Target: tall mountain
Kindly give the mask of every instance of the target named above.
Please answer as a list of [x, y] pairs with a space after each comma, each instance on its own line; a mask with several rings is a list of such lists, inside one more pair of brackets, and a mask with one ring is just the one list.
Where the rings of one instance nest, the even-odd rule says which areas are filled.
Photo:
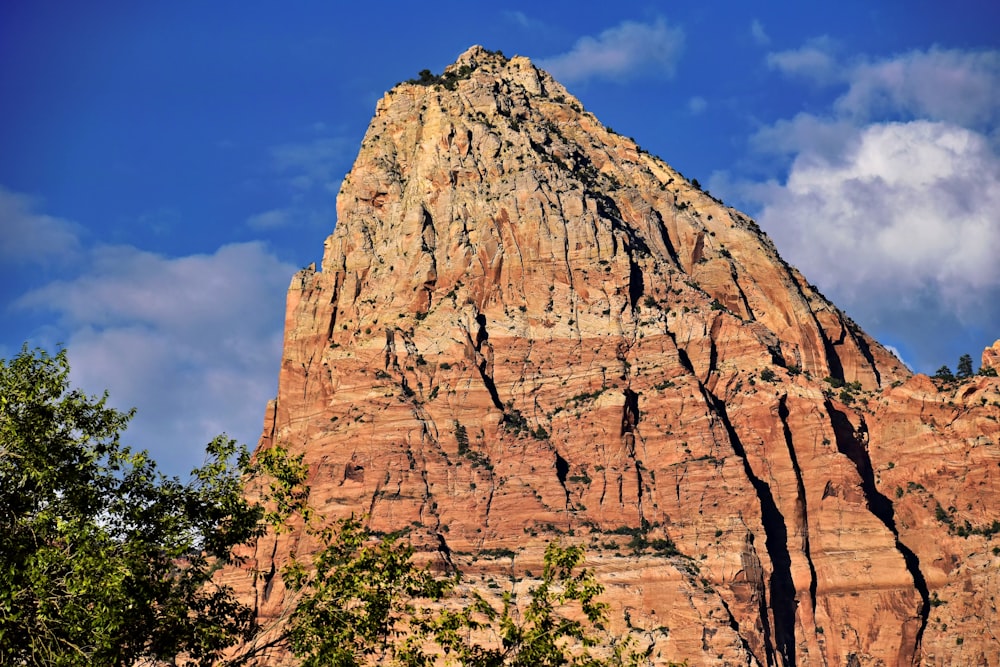
[[[397, 85], [383, 97], [337, 199], [337, 226], [326, 242], [322, 265], [296, 273], [288, 295], [285, 342], [277, 399], [269, 405], [259, 448], [283, 445], [310, 463], [311, 503], [331, 517], [364, 513], [375, 531], [407, 528], [428, 559], [442, 553], [485, 580], [538, 572], [545, 544], [555, 537], [582, 543], [606, 586], [619, 626], [639, 627], [654, 644], [653, 658], [704, 664], [791, 665], [1000, 664], [998, 617], [1000, 473], [1000, 388], [995, 378], [977, 377], [945, 387], [910, 372], [785, 262], [754, 221], [705, 192], [670, 166], [604, 126], [556, 81], [527, 60], [472, 47], [442, 74]], [[280, 563], [295, 535], [260, 545], [257, 567]], [[262, 615], [283, 602], [280, 586], [255, 592]]]

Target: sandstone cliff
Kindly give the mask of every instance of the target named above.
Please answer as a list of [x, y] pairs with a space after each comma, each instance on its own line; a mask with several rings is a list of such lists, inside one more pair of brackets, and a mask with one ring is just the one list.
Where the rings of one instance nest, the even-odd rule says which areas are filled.
[[[314, 505], [331, 517], [363, 512], [377, 531], [404, 528], [429, 552], [446, 551], [462, 568], [501, 582], [537, 571], [546, 542], [557, 536], [588, 545], [588, 564], [600, 571], [619, 623], [642, 629], [660, 661], [689, 659], [692, 664], [805, 665], [1000, 664], [997, 606], [1000, 540], [989, 531], [1000, 507], [1000, 383], [984, 376], [943, 389], [909, 371], [784, 262], [754, 221], [697, 188], [664, 162], [601, 125], [570, 93], [523, 57], [504, 57], [474, 46], [436, 80], [400, 84], [383, 97], [337, 200], [337, 226], [326, 242], [322, 267], [298, 272], [290, 287], [278, 397], [269, 407], [260, 448], [279, 443], [307, 457]], [[256, 564], [266, 570], [288, 547], [288, 541], [262, 545]], [[281, 607], [282, 590], [257, 591], [262, 614]]]

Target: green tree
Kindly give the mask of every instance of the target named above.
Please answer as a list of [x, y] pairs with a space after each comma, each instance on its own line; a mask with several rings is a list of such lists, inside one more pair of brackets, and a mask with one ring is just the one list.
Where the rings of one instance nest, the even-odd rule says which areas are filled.
[[974, 374], [972, 357], [968, 354], [963, 354], [959, 359], [956, 372], [955, 377], [959, 379], [964, 379], [972, 377]]
[[951, 382], [955, 380], [955, 377], [950, 369], [947, 365], [943, 365], [938, 369], [932, 377], [935, 379], [941, 380], [947, 382]]
[[[163, 476], [146, 454], [121, 445], [120, 438], [133, 413], [108, 408], [106, 398], [89, 397], [68, 386], [69, 364], [64, 350], [53, 356], [25, 348], [11, 360], [0, 361], [0, 664], [12, 665], [133, 665], [142, 660], [176, 660], [175, 664], [211, 665], [224, 649], [248, 637], [255, 627], [252, 610], [237, 601], [230, 590], [212, 582], [217, 568], [233, 561], [232, 547], [250, 541], [260, 533], [261, 510], [243, 499], [239, 469], [228, 465], [237, 450], [234, 441], [219, 437], [208, 445], [206, 466], [194, 471], [188, 483]], [[249, 462], [244, 451], [239, 464]]]

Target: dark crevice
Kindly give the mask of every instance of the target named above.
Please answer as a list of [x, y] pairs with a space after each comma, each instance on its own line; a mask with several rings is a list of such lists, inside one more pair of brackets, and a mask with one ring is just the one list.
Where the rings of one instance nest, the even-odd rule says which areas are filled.
[[662, 215], [657, 210], [652, 210], [657, 222], [656, 227], [660, 235], [661, 240], [665, 247], [668, 254], [675, 266], [680, 266], [679, 259], [674, 246], [669, 237]]
[[642, 472], [642, 468], [639, 462], [636, 460], [634, 464], [637, 478], [637, 498], [640, 520], [641, 522], [643, 515], [642, 507], [643, 487], [644, 482]]
[[771, 360], [772, 364], [782, 367], [787, 367], [787, 363], [781, 351], [780, 343], [774, 343], [766, 347], [771, 356]]
[[630, 305], [634, 311], [638, 305], [640, 300], [644, 293], [645, 289], [643, 274], [640, 268], [633, 258], [631, 252], [629, 254], [629, 285], [628, 285]]
[[838, 354], [835, 348], [835, 343], [829, 339], [821, 325], [817, 324], [819, 328], [819, 332], [823, 342], [827, 358], [827, 363], [829, 367], [830, 376], [841, 381], [845, 381], [843, 367]]
[[791, 431], [788, 422], [789, 410], [787, 406], [787, 395], [782, 395], [779, 401], [778, 413], [781, 421], [786, 446], [796, 479], [797, 495], [796, 504], [801, 506], [801, 517], [796, 517], [800, 522], [799, 527], [803, 536], [803, 550], [810, 570], [810, 584], [809, 591], [812, 608], [815, 612], [816, 606], [817, 574], [811, 556], [809, 533], [808, 508], [804, 483], [796, 452], [793, 444]]
[[[477, 367], [477, 369], [495, 407], [504, 412], [504, 406], [499, 396], [497, 388], [488, 370], [488, 361], [484, 355]], [[476, 337], [475, 346], [475, 350], [481, 353], [483, 347], [488, 340], [489, 335], [486, 329], [486, 319], [485, 315], [480, 313], [476, 317], [476, 321], [479, 326]]]
[[560, 454], [556, 452], [555, 466], [556, 470], [557, 478], [565, 493], [567, 506], [569, 505], [570, 499], [570, 494], [566, 484], [570, 467], [568, 462], [562, 458]]
[[756, 319], [754, 312], [751, 308], [747, 297], [738, 280], [738, 273], [734, 262], [731, 265], [731, 278], [739, 293], [739, 296], [744, 306], [749, 321], [755, 321]]
[[[767, 598], [763, 580], [763, 573], [758, 555], [755, 546], [755, 534], [748, 529], [746, 534], [747, 544], [741, 556], [741, 563], [748, 576], [748, 580], [754, 587], [759, 617], [761, 621], [766, 664], [770, 666], [776, 664], [775, 656], [771, 638], [772, 634], [767, 605]], [[753, 572], [753, 579], [749, 578]]]
[[486, 318], [484, 314], [481, 313], [476, 316], [476, 321], [479, 326], [476, 337], [475, 346], [476, 352], [481, 351], [482, 344], [487, 341], [488, 341], [489, 335], [486, 329]]
[[271, 554], [269, 559], [271, 564], [270, 569], [263, 576], [265, 583], [262, 593], [263, 602], [267, 602], [272, 592], [276, 570], [275, 558], [276, 557], [278, 541], [274, 540], [272, 545]]
[[749, 655], [753, 655], [753, 652], [749, 644], [740, 631], [740, 626], [725, 600], [719, 595], [718, 599], [726, 613], [728, 618], [728, 623], [730, 627], [735, 633], [741, 644], [745, 652]]
[[716, 370], [718, 359], [718, 351], [716, 343], [716, 338], [720, 332], [722, 320], [717, 316], [713, 322], [709, 338], [710, 348], [709, 363], [708, 374], [710, 374]]
[[691, 374], [695, 374], [692, 363], [686, 351], [677, 345], [676, 335], [668, 329], [665, 329], [665, 333], [669, 336], [674, 345], [674, 346], [678, 353], [679, 360], [684, 368]]
[[623, 411], [621, 429], [621, 436], [633, 432], [640, 419], [640, 414], [638, 404], [638, 393], [628, 388], [623, 391], [625, 400]]
[[496, 385], [492, 378], [489, 374], [487, 368], [487, 361], [484, 359], [477, 368], [478, 368], [481, 378], [496, 408], [502, 411], [504, 410], [504, 406], [500, 399]]
[[[755, 474], [749, 462], [746, 452], [736, 431], [728, 417], [725, 404], [709, 391], [701, 387], [707, 402], [719, 417], [726, 430], [735, 454], [741, 459], [745, 473], [755, 490], [760, 503], [762, 524], [765, 532], [765, 545], [773, 567], [769, 585], [770, 605], [774, 619], [774, 647], [780, 655], [783, 667], [792, 667], [796, 664], [795, 641], [795, 620], [797, 604], [794, 583], [791, 573], [791, 560], [787, 543], [787, 529], [783, 516], [777, 506], [769, 485]], [[772, 650], [768, 648], [768, 665], [775, 664]], [[770, 647], [768, 633], [765, 625], [765, 645]]]
[[439, 532], [435, 534], [438, 540], [438, 550], [446, 564], [448, 571], [454, 572], [458, 571], [452, 560], [452, 551], [447, 543], [444, 535]]
[[394, 332], [391, 328], [387, 327], [385, 331], [386, 335], [384, 366], [384, 370], [388, 370], [390, 366], [395, 367], [397, 366], [395, 345], [394, 336]]
[[[927, 582], [921, 570], [918, 556], [907, 546], [900, 541], [898, 530], [895, 523], [893, 503], [876, 488], [872, 464], [867, 450], [858, 434], [845, 414], [834, 407], [830, 400], [825, 400], [825, 406], [830, 417], [838, 450], [850, 459], [855, 466], [862, 480], [862, 487], [869, 509], [893, 534], [896, 548], [902, 555], [906, 566], [914, 581], [914, 585], [921, 597], [921, 605], [919, 611], [920, 625], [917, 631], [913, 648], [913, 656], [919, 655], [923, 632], [927, 624], [930, 608], [930, 597]], [[862, 420], [860, 434], [865, 434], [868, 429]]]
[[851, 336], [861, 353], [869, 364], [876, 379], [878, 386], [882, 386], [881, 375], [877, 367], [869, 345], [862, 335], [857, 335], [853, 329], [850, 329]]

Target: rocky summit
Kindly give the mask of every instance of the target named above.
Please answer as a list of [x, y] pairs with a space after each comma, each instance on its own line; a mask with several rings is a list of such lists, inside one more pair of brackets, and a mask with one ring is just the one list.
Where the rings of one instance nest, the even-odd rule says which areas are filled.
[[[330, 518], [363, 514], [376, 532], [406, 529], [425, 559], [446, 558], [485, 583], [529, 580], [553, 538], [586, 545], [587, 564], [600, 575], [617, 629], [631, 628], [649, 641], [653, 662], [688, 660], [693, 665], [999, 665], [1000, 629], [1000, 379], [980, 375], [950, 383], [912, 374], [784, 260], [755, 222], [598, 121], [567, 90], [530, 61], [473, 47], [442, 73], [397, 85], [382, 98], [337, 199], [338, 217], [320, 266], [295, 274], [288, 295], [278, 397], [268, 406], [260, 449], [279, 445], [306, 456], [313, 506]], [[250, 564], [265, 571], [279, 565], [299, 536], [284, 534], [262, 541]], [[274, 582], [252, 593], [263, 617], [282, 608], [284, 591]], [[1000, 366], [1000, 342], [982, 358]]]

